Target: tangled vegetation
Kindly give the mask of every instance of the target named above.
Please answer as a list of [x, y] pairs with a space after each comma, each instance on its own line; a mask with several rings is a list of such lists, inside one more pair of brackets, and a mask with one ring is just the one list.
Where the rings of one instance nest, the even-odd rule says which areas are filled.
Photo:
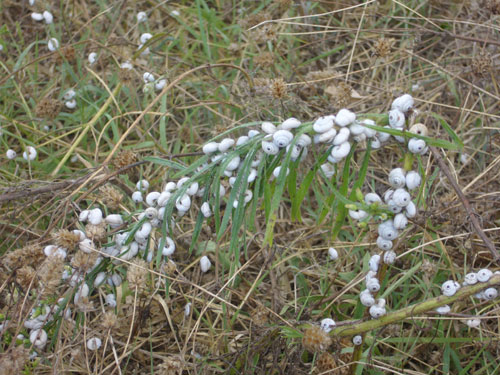
[[500, 341], [498, 306], [500, 222], [500, 156], [498, 64], [500, 3], [496, 0], [443, 1], [215, 1], [144, 2], [5, 0], [0, 4], [0, 307], [0, 374], [381, 374], [498, 374]]

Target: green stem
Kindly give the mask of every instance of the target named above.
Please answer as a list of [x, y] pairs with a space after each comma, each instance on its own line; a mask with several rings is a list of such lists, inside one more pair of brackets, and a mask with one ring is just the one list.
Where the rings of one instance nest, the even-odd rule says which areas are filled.
[[412, 153], [408, 152], [406, 152], [404, 156], [404, 163], [403, 168], [405, 172], [411, 171], [413, 166], [414, 156]]
[[433, 310], [441, 306], [452, 303], [458, 300], [466, 298], [487, 288], [500, 284], [500, 275], [496, 274], [491, 277], [489, 281], [484, 283], [478, 283], [474, 285], [461, 288], [455, 295], [448, 297], [442, 295], [408, 307], [389, 313], [378, 319], [374, 319], [360, 322], [359, 321], [349, 324], [336, 327], [329, 334], [333, 336], [352, 336], [368, 332], [413, 316]]

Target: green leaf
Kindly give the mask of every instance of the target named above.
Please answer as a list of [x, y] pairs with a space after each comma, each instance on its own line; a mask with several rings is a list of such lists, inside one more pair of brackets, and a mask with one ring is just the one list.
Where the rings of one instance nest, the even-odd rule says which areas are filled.
[[460, 146], [460, 149], [463, 149], [464, 145], [462, 141], [451, 127], [442, 116], [436, 113], [432, 112], [429, 114], [436, 119], [441, 125], [445, 130], [454, 142]]

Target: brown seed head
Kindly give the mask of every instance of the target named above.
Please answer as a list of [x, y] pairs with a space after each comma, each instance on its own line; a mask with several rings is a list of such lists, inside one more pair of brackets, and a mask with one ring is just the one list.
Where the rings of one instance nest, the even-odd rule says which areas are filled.
[[393, 46], [395, 42], [396, 41], [392, 38], [379, 38], [375, 43], [373, 49], [374, 47], [374, 54], [379, 57], [384, 58], [385, 58], [391, 54]]
[[104, 221], [97, 225], [90, 224], [90, 223], [85, 226], [85, 232], [86, 236], [94, 242], [101, 242], [105, 240], [107, 236], [106, 228], [106, 224]]
[[475, 76], [482, 77], [486, 76], [491, 72], [493, 64], [492, 61], [491, 55], [485, 52], [482, 52], [473, 58], [471, 66], [472, 70], [472, 72]]
[[35, 269], [30, 266], [26, 265], [16, 271], [16, 281], [23, 289], [26, 292], [29, 287], [34, 288], [36, 288], [38, 284], [38, 280], [36, 277], [36, 273]]
[[107, 311], [109, 312], [104, 313], [102, 317], [101, 323], [102, 327], [106, 330], [111, 330], [118, 326], [118, 319], [115, 313], [111, 311]]
[[62, 103], [57, 100], [49, 98], [44, 98], [38, 103], [35, 109], [35, 114], [39, 117], [50, 119], [56, 118], [60, 111], [62, 107]]
[[329, 335], [318, 326], [309, 326], [305, 331], [302, 339], [302, 343], [305, 349], [311, 352], [319, 352], [324, 351], [331, 345], [332, 341]]
[[278, 99], [282, 99], [286, 96], [287, 92], [287, 87], [285, 81], [281, 78], [276, 78], [278, 79], [273, 79], [271, 82], [271, 94], [273, 98]]
[[57, 256], [48, 256], [42, 264], [38, 273], [39, 277], [39, 289], [41, 298], [53, 295], [56, 291], [57, 286], [60, 284], [61, 278], [63, 272], [64, 264], [64, 258]]
[[66, 229], [61, 229], [54, 233], [52, 233], [52, 236], [56, 245], [67, 249], [70, 250], [74, 249], [78, 244], [80, 242], [80, 238], [78, 234], [73, 233], [73, 232]]
[[123, 198], [123, 196], [119, 190], [114, 187], [110, 185], [106, 185], [100, 189], [100, 197], [103, 204], [112, 210], [117, 210], [120, 208], [120, 204]]
[[25, 265], [29, 265], [35, 268], [45, 257], [43, 250], [39, 245], [28, 245], [24, 247], [8, 253], [2, 257], [2, 263], [11, 269], [19, 268]]
[[133, 289], [136, 288], [140, 291], [144, 290], [147, 285], [148, 263], [143, 260], [139, 258], [135, 258], [131, 263], [128, 269], [127, 275], [127, 279], [131, 288]]

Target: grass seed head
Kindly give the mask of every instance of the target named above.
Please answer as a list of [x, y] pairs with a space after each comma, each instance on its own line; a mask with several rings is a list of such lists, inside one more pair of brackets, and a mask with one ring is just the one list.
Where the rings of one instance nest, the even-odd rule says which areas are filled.
[[29, 287], [33, 288], [36, 288], [38, 284], [38, 279], [36, 276], [36, 272], [34, 268], [28, 265], [26, 265], [17, 270], [16, 275], [16, 282], [22, 287], [24, 291], [27, 291]]
[[137, 258], [132, 261], [127, 273], [127, 279], [131, 288], [132, 289], [136, 288], [140, 291], [145, 290], [147, 282], [148, 266], [147, 262], [139, 258]]
[[38, 273], [40, 286], [39, 287], [40, 293], [42, 297], [46, 297], [52, 295], [56, 292], [56, 289], [60, 283], [65, 263], [63, 258], [56, 256], [48, 256], [42, 264]]

